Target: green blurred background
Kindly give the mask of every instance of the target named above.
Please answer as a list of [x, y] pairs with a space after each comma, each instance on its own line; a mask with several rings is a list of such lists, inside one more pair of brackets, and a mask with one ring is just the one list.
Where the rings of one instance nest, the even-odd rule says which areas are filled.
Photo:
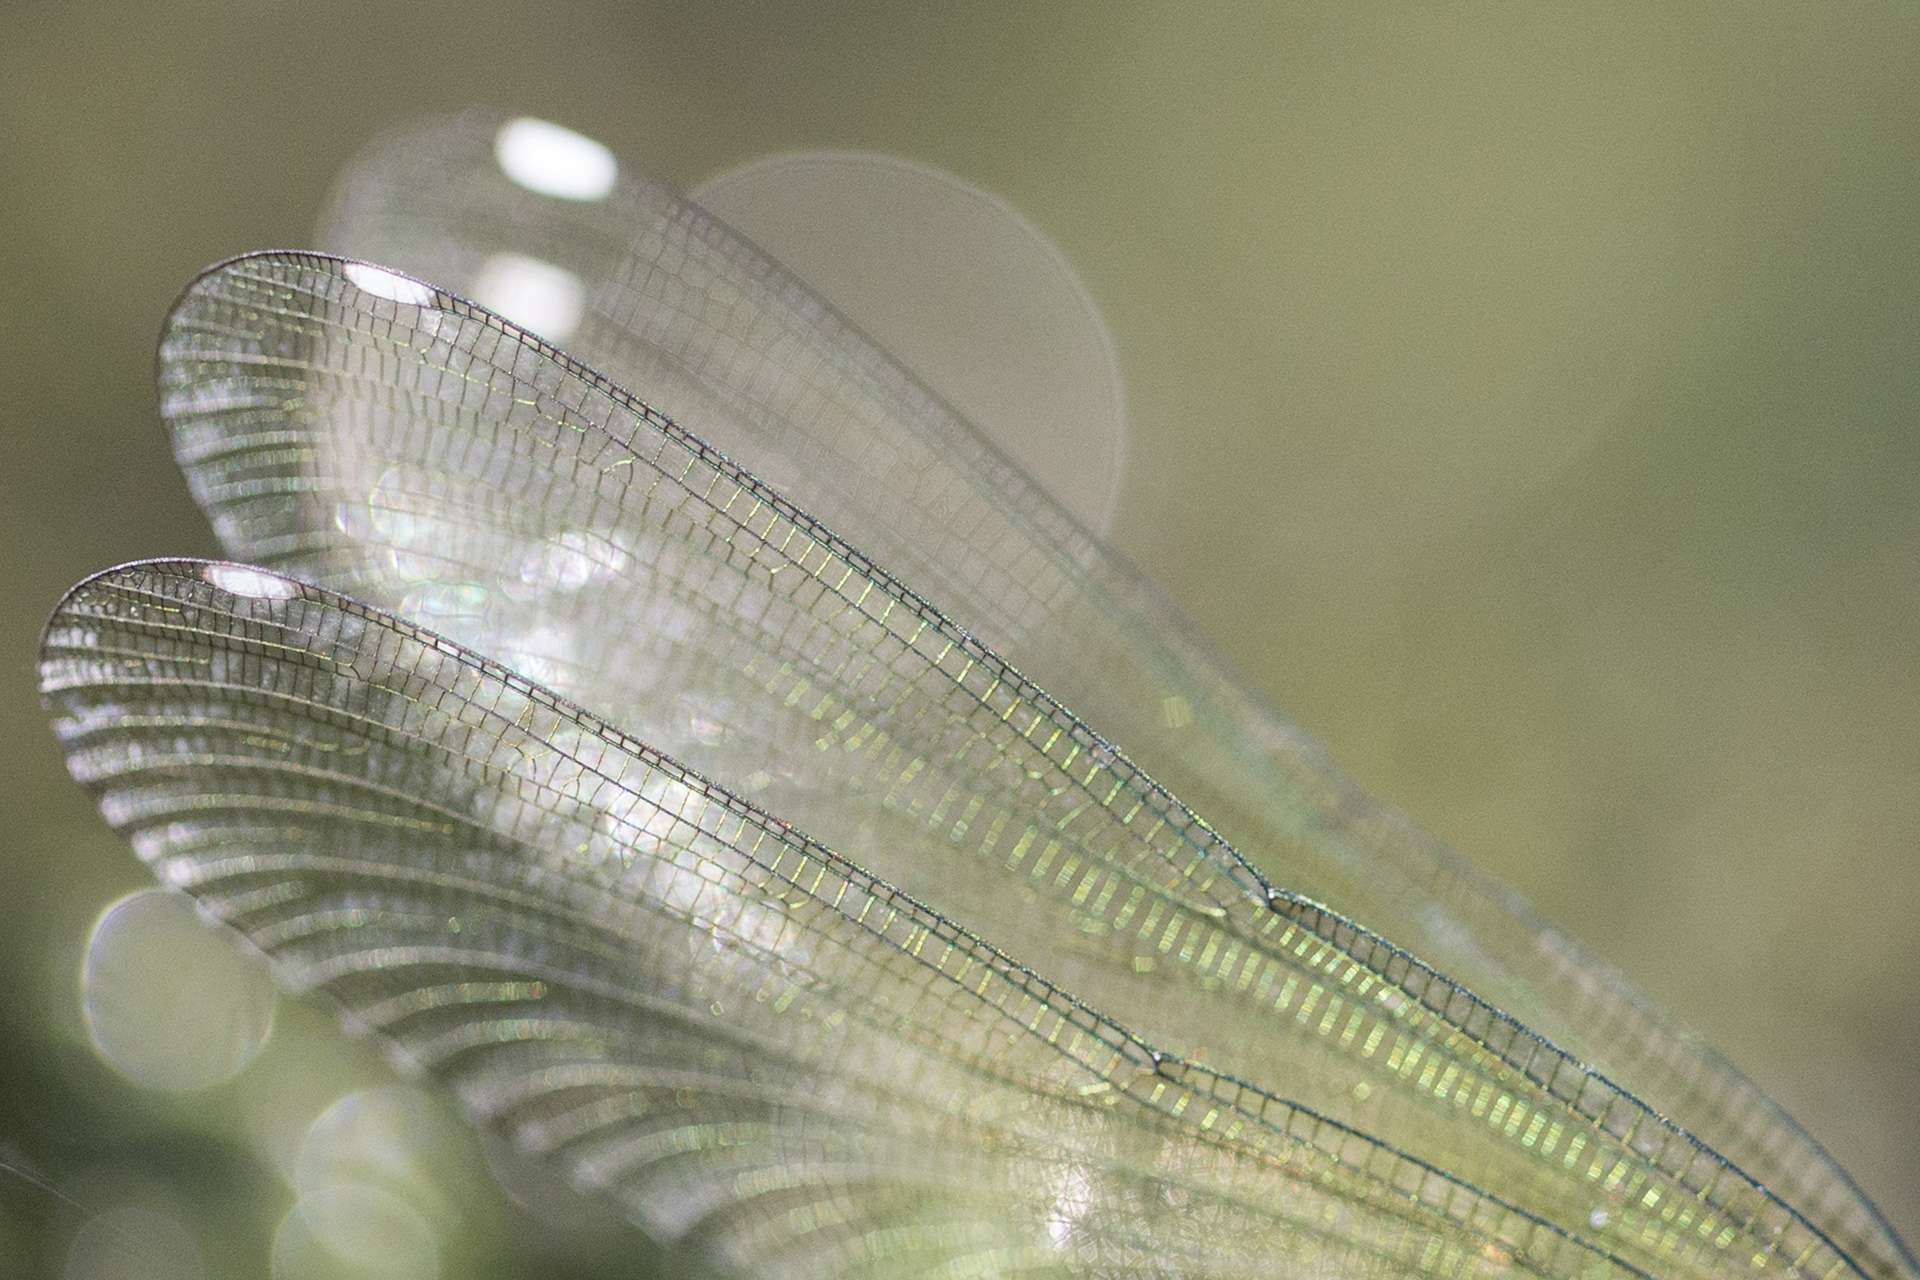
[[[920, 159], [1003, 195], [1065, 250], [1106, 315], [1125, 374], [1132, 425], [1116, 541], [1361, 782], [1510, 882], [1727, 1051], [1830, 1146], [1910, 1237], [1920, 1229], [1920, 430], [1920, 7], [1896, 4], [1534, 6], [554, 4], [490, 13], [469, 4], [122, 3], [107, 9], [13, 0], [0, 50], [0, 561], [11, 583], [0, 652], [0, 1157], [33, 1164], [79, 1199], [156, 1194], [183, 1203], [217, 1275], [255, 1275], [286, 1194], [228, 1123], [262, 1090], [317, 1099], [383, 1072], [311, 1015], [285, 1009], [276, 1043], [240, 1082], [186, 1101], [140, 1093], [94, 1061], [74, 1010], [74, 974], [89, 921], [145, 875], [66, 778], [32, 691], [35, 632], [61, 590], [90, 570], [137, 556], [216, 549], [167, 455], [149, 386], [152, 341], [167, 303], [198, 266], [244, 248], [303, 245], [333, 173], [378, 128], [476, 101], [563, 121], [683, 186], [770, 150], [846, 146]], [[469, 1232], [447, 1275], [591, 1273], [593, 1260], [508, 1223]], [[74, 1216], [19, 1188], [0, 1189], [0, 1257], [51, 1268]]]

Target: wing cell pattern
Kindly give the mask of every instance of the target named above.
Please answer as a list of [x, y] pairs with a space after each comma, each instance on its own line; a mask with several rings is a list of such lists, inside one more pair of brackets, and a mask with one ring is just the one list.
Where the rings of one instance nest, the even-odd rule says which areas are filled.
[[1361, 792], [1223, 664], [1172, 601], [1010, 464], [968, 423], [809, 288], [726, 226], [664, 185], [630, 175], [602, 202], [552, 201], [509, 180], [494, 156], [501, 118], [482, 111], [408, 126], [376, 142], [343, 176], [321, 231], [323, 244], [397, 266], [458, 291], [479, 280], [499, 254], [527, 248], [588, 283], [583, 318], [567, 349], [754, 469], [756, 474], [934, 600], [1017, 667], [1044, 677], [1049, 688], [1225, 832], [1266, 877], [1366, 923], [1416, 955], [1435, 957], [1464, 986], [1660, 1106], [1664, 1114], [1770, 1186], [1783, 1187], [1821, 1228], [1886, 1274], [1920, 1274], [1920, 1264], [1844, 1170], [1771, 1099], [1607, 965], [1537, 916], [1511, 891]]
[[163, 881], [186, 890], [266, 954], [291, 988], [327, 993], [407, 1065], [443, 1078], [477, 1116], [609, 1194], [650, 1232], [699, 1242], [728, 1266], [753, 1275], [948, 1274], [1260, 1275], [1284, 1257], [1339, 1275], [1644, 1275], [1454, 1177], [1312, 1111], [1159, 1050], [932, 909], [539, 686], [444, 639], [313, 586], [219, 563], [151, 561], [104, 574], [75, 589], [49, 627], [43, 676], [74, 770]]
[[160, 347], [161, 403], [191, 487], [239, 564], [159, 560], [110, 571], [76, 587], [48, 627], [41, 678], [73, 771], [158, 874], [250, 940], [291, 987], [323, 993], [405, 1065], [447, 1082], [474, 1116], [613, 1200], [636, 1225], [738, 1275], [1917, 1276], [1920, 1268], [1843, 1172], [1749, 1083], [1479, 874], [1358, 793], [1208, 655], [1166, 601], [813, 294], [695, 207], [644, 181], [561, 211], [504, 183], [476, 145], [493, 126], [472, 117], [375, 148], [345, 186], [333, 223], [462, 282], [511, 237], [590, 282], [574, 358], [457, 295], [381, 266], [314, 253], [253, 254], [208, 270], [177, 303]]

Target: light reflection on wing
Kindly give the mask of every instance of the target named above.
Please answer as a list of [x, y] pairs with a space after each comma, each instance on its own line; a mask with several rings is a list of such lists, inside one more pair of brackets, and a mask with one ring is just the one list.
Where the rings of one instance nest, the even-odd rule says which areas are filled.
[[[1006, 461], [976, 431], [800, 282], [711, 216], [665, 187], [631, 175], [589, 203], [549, 200], [502, 171], [495, 143], [513, 124], [482, 112], [402, 129], [377, 143], [342, 177], [322, 242], [463, 290], [497, 253], [524, 248], [587, 284], [584, 307], [565, 348], [754, 471], [755, 475], [868, 553], [1086, 719], [1222, 831], [1268, 879], [1366, 924], [1661, 1108], [1672, 1121], [1778, 1190], [1879, 1274], [1920, 1275], [1920, 1265], [1846, 1173], [1768, 1097], [1602, 962], [1534, 915], [1519, 897], [1354, 788], [1311, 744], [1219, 663], [1194, 622]], [[341, 584], [397, 606], [386, 581], [347, 569]], [[281, 562], [306, 573], [323, 567], [298, 557]], [[260, 544], [230, 540], [234, 554], [253, 555]]]
[[83, 583], [53, 622], [42, 670], [74, 770], [155, 867], [220, 910], [300, 984], [325, 989], [494, 1123], [612, 1192], [636, 1222], [759, 1273], [809, 1275], [1085, 1270], [1100, 1274], [1916, 1275], [1909, 1256], [1842, 1172], [1754, 1088], [1462, 863], [1359, 795], [1200, 648], [1190, 623], [818, 299], [700, 211], [643, 182], [539, 196], [504, 175], [497, 120], [471, 118], [388, 141], [349, 179], [334, 219], [339, 234], [435, 281], [495, 295], [648, 398], [645, 404], [497, 317], [397, 271], [315, 255], [259, 254], [212, 269], [183, 296], [162, 343], [163, 405], [194, 491], [234, 554], [353, 594], [374, 609], [250, 568], [164, 562]]
[[1757, 1088], [1601, 962], [1530, 913], [1518, 897], [1362, 794], [1213, 656], [1200, 629], [1018, 472], [960, 418], [806, 287], [705, 212], [657, 183], [630, 176], [589, 203], [542, 199], [495, 164], [495, 139], [514, 127], [485, 112], [390, 133], [347, 171], [323, 228], [323, 243], [388, 262], [459, 291], [500, 251], [526, 248], [589, 284], [583, 316], [564, 346], [726, 452], [920, 591], [1112, 739], [1226, 834], [1269, 879], [1357, 918], [1660, 1106], [1668, 1117], [1776, 1188], [1889, 1274], [1920, 1274], [1920, 1267], [1843, 1170]]
[[640, 1225], [754, 1275], [1270, 1275], [1278, 1259], [1294, 1274], [1646, 1274], [1350, 1129], [1155, 1048], [963, 928], [661, 755], [476, 653], [321, 589], [279, 582], [262, 594], [235, 595], [225, 565], [161, 560], [110, 570], [76, 587], [49, 625], [42, 678], [75, 770], [168, 882], [185, 889], [264, 951], [292, 988], [327, 992], [407, 1064], [445, 1080], [477, 1117], [563, 1162], [580, 1183], [606, 1191]]

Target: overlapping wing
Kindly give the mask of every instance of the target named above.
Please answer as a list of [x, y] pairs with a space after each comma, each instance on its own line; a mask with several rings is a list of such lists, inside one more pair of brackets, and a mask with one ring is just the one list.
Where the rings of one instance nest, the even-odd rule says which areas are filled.
[[[74, 772], [163, 881], [189, 892], [269, 957], [287, 985], [328, 994], [407, 1065], [447, 1082], [473, 1114], [612, 1198], [635, 1222], [743, 1274], [788, 1276], [1089, 1274], [1159, 1276], [1639, 1275], [1644, 1273], [1353, 1130], [1157, 1049], [955, 922], [534, 683], [429, 631], [253, 566], [161, 560], [106, 571], [70, 592], [48, 627], [41, 676]], [[1012, 897], [1024, 877], [1008, 868], [999, 876]]]
[[484, 310], [384, 269], [312, 255], [266, 254], [212, 270], [182, 298], [162, 346], [163, 395], [183, 463], [226, 540], [247, 555], [362, 592], [601, 709], [626, 729], [819, 836], [1114, 1018], [1174, 1062], [1201, 1062], [1440, 1169], [1463, 1197], [1496, 1189], [1527, 1229], [1489, 1238], [1497, 1256], [1520, 1266], [1543, 1240], [1654, 1274], [1714, 1274], [1727, 1267], [1808, 1275], [1879, 1274], [1842, 1252], [1818, 1221], [1562, 1050], [1375, 933], [1271, 881], [1183, 804], [1048, 695], [827, 528], [650, 407]]
[[[1356, 790], [1316, 749], [1221, 665], [1190, 620], [997, 453], [974, 429], [798, 281], [706, 213], [659, 184], [631, 178], [592, 201], [557, 199], [516, 183], [499, 161], [503, 119], [483, 113], [403, 129], [371, 148], [345, 177], [323, 230], [324, 243], [399, 266], [460, 291], [480, 286], [504, 254], [530, 254], [581, 285], [582, 306], [562, 345], [718, 447], [745, 460], [758, 477], [884, 564], [1107, 734], [1231, 838], [1266, 877], [1364, 922], [1659, 1106], [1676, 1123], [1777, 1189], [1877, 1275], [1920, 1276], [1920, 1264], [1834, 1161], [1764, 1094], [1601, 962], [1539, 919], [1512, 893]], [[378, 576], [352, 579], [355, 590], [384, 588]]]

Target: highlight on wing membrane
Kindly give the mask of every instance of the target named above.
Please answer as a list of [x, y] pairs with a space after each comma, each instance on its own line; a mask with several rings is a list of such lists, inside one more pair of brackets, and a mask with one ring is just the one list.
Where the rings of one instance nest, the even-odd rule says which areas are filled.
[[[1170, 1051], [1210, 1061], [1432, 1158], [1476, 1185], [1500, 1188], [1571, 1236], [1604, 1233], [1607, 1246], [1654, 1268], [1747, 1245], [1811, 1275], [1845, 1262], [1819, 1229], [1739, 1169], [1582, 1064], [1370, 931], [1268, 882], [1202, 821], [1059, 705], [839, 539], [654, 411], [483, 311], [442, 294], [425, 306], [359, 290], [346, 263], [309, 255], [245, 258], [207, 275], [181, 302], [162, 350], [167, 408], [193, 487], [235, 549], [377, 597], [382, 593], [517, 667], [530, 667], [715, 777], [749, 773], [758, 799], [993, 937]], [[634, 618], [653, 622], [631, 647], [622, 629]]]
[[1365, 1136], [1157, 1050], [964, 929], [661, 755], [475, 653], [323, 590], [245, 569], [253, 594], [235, 594], [233, 566], [165, 560], [111, 570], [75, 588], [49, 625], [42, 678], [75, 770], [164, 881], [185, 889], [270, 957], [289, 986], [328, 993], [408, 1063], [444, 1078], [479, 1117], [559, 1159], [660, 1235], [696, 1238], [721, 1261], [757, 1274], [889, 1274], [908, 1264], [942, 1274], [1267, 1274], [1277, 1258], [1320, 1260], [1336, 1274], [1644, 1274]]
[[[178, 302], [161, 343], [162, 408], [193, 490], [239, 563], [148, 562], [78, 586], [49, 625], [42, 678], [74, 771], [154, 869], [251, 939], [292, 986], [325, 992], [407, 1063], [447, 1081], [477, 1117], [611, 1196], [635, 1224], [746, 1274], [1732, 1275], [1915, 1277], [1920, 1267], [1842, 1171], [1761, 1093], [1511, 899], [1352, 789], [1199, 647], [1174, 609], [809, 291], [695, 208], [644, 182], [566, 200], [514, 187], [487, 148], [498, 122], [466, 118], [375, 149], [344, 189], [333, 223], [468, 282], [515, 240], [583, 285], [569, 341], [646, 401], [482, 307], [389, 268], [316, 254], [256, 254], [209, 269]], [[780, 478], [774, 486], [715, 449], [711, 437]]]
[[[1366, 923], [1613, 1079], [1630, 1083], [1682, 1127], [1799, 1203], [1822, 1229], [1887, 1274], [1920, 1274], [1920, 1265], [1842, 1169], [1763, 1093], [1594, 957], [1532, 914], [1516, 896], [1357, 790], [1328, 766], [1320, 752], [1225, 669], [1179, 610], [1004, 459], [980, 434], [800, 282], [703, 210], [660, 185], [630, 175], [591, 201], [554, 200], [512, 178], [497, 153], [517, 124], [483, 112], [404, 127], [378, 142], [344, 175], [321, 233], [324, 244], [392, 264], [454, 289], [485, 286], [500, 255], [525, 251], [584, 284], [578, 320], [563, 341], [568, 350], [753, 469], [762, 480], [874, 557], [1101, 730], [1230, 838], [1265, 877]], [[255, 543], [229, 542], [235, 554], [252, 556]], [[292, 558], [287, 567], [306, 575], [313, 562]], [[381, 584], [343, 581], [355, 593]]]

